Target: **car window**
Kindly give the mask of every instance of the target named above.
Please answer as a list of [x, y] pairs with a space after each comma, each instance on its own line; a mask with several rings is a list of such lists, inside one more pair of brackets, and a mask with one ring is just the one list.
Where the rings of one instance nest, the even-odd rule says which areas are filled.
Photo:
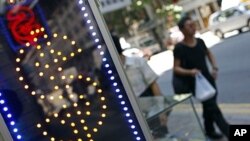
[[228, 10], [227, 10], [221, 13], [218, 17], [218, 21], [220, 22], [224, 22], [228, 19], [233, 17], [241, 15], [243, 13], [239, 10], [235, 9], [230, 9]]

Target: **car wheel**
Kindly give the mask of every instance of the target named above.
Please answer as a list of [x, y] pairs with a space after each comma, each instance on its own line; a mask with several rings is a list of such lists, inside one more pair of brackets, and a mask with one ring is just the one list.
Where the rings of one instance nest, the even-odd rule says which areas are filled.
[[220, 39], [224, 38], [224, 34], [219, 30], [216, 30], [215, 35], [220, 38], [222, 38]]

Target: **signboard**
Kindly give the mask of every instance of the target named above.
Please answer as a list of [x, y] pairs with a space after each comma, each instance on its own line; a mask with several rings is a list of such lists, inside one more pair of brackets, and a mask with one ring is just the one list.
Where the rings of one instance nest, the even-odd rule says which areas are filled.
[[106, 13], [120, 9], [130, 5], [132, 3], [131, 0], [100, 0], [101, 5], [100, 9], [102, 13]]

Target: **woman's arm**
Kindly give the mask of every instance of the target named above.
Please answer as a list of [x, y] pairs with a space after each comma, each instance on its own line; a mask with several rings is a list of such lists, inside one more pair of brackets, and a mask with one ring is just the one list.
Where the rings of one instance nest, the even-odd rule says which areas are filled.
[[175, 74], [177, 74], [185, 76], [194, 76], [200, 72], [198, 69], [185, 69], [181, 67], [181, 63], [180, 59], [174, 58], [174, 66], [173, 70]]
[[218, 69], [216, 61], [214, 56], [210, 50], [207, 50], [208, 59], [212, 67], [211, 75], [212, 75], [214, 79], [217, 79], [217, 75]]

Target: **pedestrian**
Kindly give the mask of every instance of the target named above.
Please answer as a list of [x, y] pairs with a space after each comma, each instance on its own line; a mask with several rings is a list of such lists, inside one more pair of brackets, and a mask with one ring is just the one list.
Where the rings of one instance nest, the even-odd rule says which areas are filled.
[[[207, 47], [202, 39], [198, 38], [195, 38], [196, 28], [195, 23], [189, 16], [183, 16], [177, 25], [184, 36], [184, 39], [180, 42], [176, 44], [174, 51], [174, 68], [173, 70], [175, 75], [181, 76], [187, 82], [190, 89], [195, 97], [195, 77], [198, 73], [202, 73], [204, 76], [211, 84], [216, 90], [216, 95], [211, 98], [207, 100], [202, 102], [203, 111], [204, 125], [207, 138], [216, 139], [220, 139], [224, 136], [215, 131], [214, 122], [223, 134], [227, 137], [229, 136], [229, 125], [223, 116], [219, 108], [216, 100], [218, 95], [215, 81], [217, 77], [218, 67], [216, 63], [215, 59], [211, 51]], [[206, 62], [207, 57], [211, 65], [211, 71], [209, 71], [208, 66]]]
[[[156, 81], [158, 77], [157, 75], [151, 68], [147, 63], [147, 60], [143, 58], [139, 57], [126, 57], [126, 56], [122, 54], [123, 50], [121, 46], [119, 41], [119, 37], [116, 35], [111, 33], [112, 38], [118, 52], [121, 62], [126, 74], [127, 74], [128, 80], [136, 97], [141, 97], [158, 96], [162, 96], [162, 94], [157, 82]], [[167, 116], [169, 113], [168, 111], [167, 114], [162, 114], [156, 119], [149, 123], [148, 123], [154, 137], [155, 138], [161, 138], [166, 137], [164, 136], [168, 134], [167, 121]]]

